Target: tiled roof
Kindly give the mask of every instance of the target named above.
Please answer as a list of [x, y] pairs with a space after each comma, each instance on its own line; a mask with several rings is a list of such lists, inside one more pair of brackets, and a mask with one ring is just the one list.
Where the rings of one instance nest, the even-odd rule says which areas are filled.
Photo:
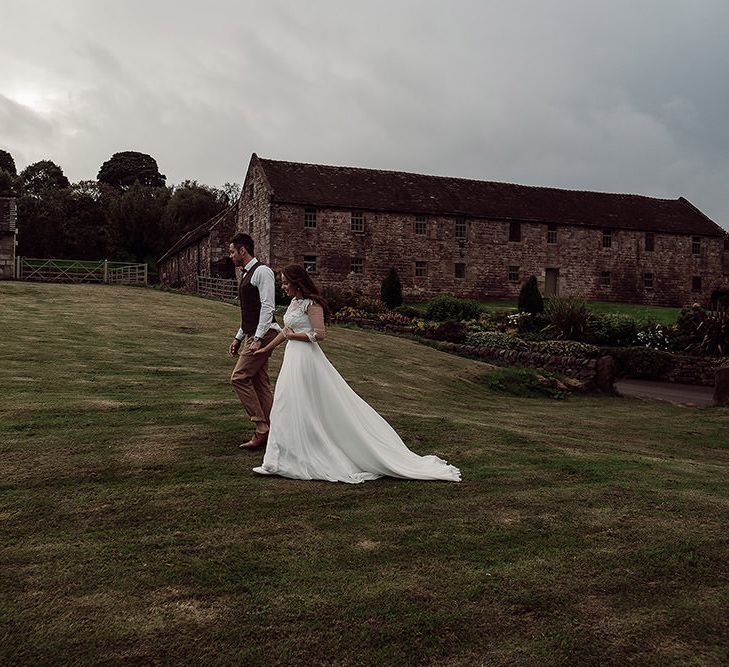
[[562, 189], [360, 168], [319, 165], [265, 159], [253, 154], [252, 163], [259, 162], [274, 192], [276, 202], [323, 207], [345, 208], [427, 215], [459, 216], [485, 219], [548, 223], [723, 237], [725, 231], [684, 198], [662, 199], [645, 196]]
[[158, 264], [178, 253], [190, 245], [198, 241], [208, 235], [211, 230], [222, 220], [226, 218], [229, 214], [233, 214], [237, 208], [238, 202], [220, 212], [200, 225], [185, 234], [158, 260]]

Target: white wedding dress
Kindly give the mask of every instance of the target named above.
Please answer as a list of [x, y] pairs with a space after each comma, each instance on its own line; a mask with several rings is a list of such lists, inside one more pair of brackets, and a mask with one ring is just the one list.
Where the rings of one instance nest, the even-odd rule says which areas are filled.
[[268, 442], [262, 466], [252, 469], [258, 473], [299, 479], [359, 483], [385, 476], [410, 479], [460, 481], [460, 470], [435, 456], [419, 456], [408, 449], [393, 428], [371, 407], [353, 391], [328, 360], [318, 344], [307, 310], [313, 302], [308, 299], [293, 299], [284, 316], [284, 324], [297, 333], [306, 333], [313, 342], [292, 340], [287, 342], [283, 361], [275, 388]]

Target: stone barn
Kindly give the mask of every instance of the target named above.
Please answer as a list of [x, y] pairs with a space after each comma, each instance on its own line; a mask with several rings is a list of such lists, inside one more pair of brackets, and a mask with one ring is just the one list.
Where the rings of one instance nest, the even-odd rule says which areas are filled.
[[17, 216], [16, 199], [13, 197], [0, 197], [0, 279], [13, 279], [15, 275], [16, 228]]
[[228, 248], [230, 239], [236, 233], [237, 203], [182, 236], [158, 261], [159, 280], [162, 284], [189, 291], [197, 291], [197, 276], [217, 278], [235, 278], [234, 268], [228, 257]]
[[321, 286], [357, 288], [375, 297], [390, 266], [398, 271], [406, 300], [425, 300], [444, 293], [480, 299], [515, 299], [525, 279], [534, 274], [544, 295], [577, 296], [588, 299], [675, 306], [694, 301], [706, 301], [713, 289], [726, 285], [729, 253], [725, 247], [726, 232], [685, 198], [663, 199], [638, 195], [581, 191], [358, 168], [298, 163], [260, 158], [252, 154], [237, 211], [237, 230], [251, 233], [257, 244], [256, 255], [275, 268], [291, 262], [303, 263]]

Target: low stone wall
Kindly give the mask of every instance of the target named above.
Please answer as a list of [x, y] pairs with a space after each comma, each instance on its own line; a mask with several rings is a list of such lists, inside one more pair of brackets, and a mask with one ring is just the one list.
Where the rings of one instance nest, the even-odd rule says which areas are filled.
[[584, 358], [561, 356], [518, 350], [507, 350], [499, 348], [480, 347], [444, 342], [438, 342], [438, 349], [476, 357], [510, 366], [523, 366], [533, 368], [540, 368], [556, 372], [581, 381], [587, 389], [596, 389], [610, 393], [614, 393], [615, 367], [612, 357], [606, 356], [595, 358]]
[[714, 386], [716, 382], [716, 371], [729, 362], [726, 358], [700, 357], [693, 357], [677, 355], [672, 355], [666, 369], [659, 378], [663, 381], [704, 386]]

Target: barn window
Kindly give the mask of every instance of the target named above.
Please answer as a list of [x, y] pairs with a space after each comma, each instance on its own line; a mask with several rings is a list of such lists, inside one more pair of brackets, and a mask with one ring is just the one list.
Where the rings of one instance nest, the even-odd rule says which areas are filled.
[[612, 230], [603, 230], [602, 235], [602, 248], [612, 248]]
[[692, 279], [692, 292], [701, 292], [702, 290], [702, 280], [701, 276], [693, 276]]
[[415, 261], [415, 277], [427, 277], [427, 261]]
[[600, 286], [605, 287], [611, 287], [611, 271], [602, 271], [600, 275]]
[[427, 236], [427, 221], [425, 216], [416, 216], [415, 221], [415, 234], [418, 236]]
[[645, 232], [645, 251], [650, 252], [654, 252], [655, 242], [655, 234], [652, 232]]
[[351, 257], [350, 268], [351, 273], [359, 274], [363, 274], [363, 258], [359, 257]]
[[465, 263], [455, 263], [455, 279], [465, 279], [465, 275], [466, 265]]
[[697, 255], [701, 254], [701, 236], [692, 236], [692, 254]]
[[652, 272], [645, 272], [643, 275], [643, 280], [644, 288], [648, 289], [652, 289], [654, 285], [654, 276]]
[[317, 273], [317, 257], [313, 255], [307, 255], [309, 256], [304, 256], [303, 260], [303, 264], [306, 271], [310, 273]]
[[316, 228], [317, 224], [317, 212], [316, 208], [304, 208], [304, 228]]
[[364, 219], [362, 211], [351, 211], [351, 231], [359, 233], [364, 232]]
[[518, 222], [511, 222], [509, 225], [509, 242], [521, 242], [521, 224]]
[[549, 224], [547, 231], [547, 244], [557, 244], [557, 226], [553, 224]]
[[456, 239], [461, 240], [467, 240], [467, 229], [466, 220], [463, 218], [457, 218], [455, 225], [455, 235]]
[[509, 282], [519, 282], [519, 266], [508, 266], [508, 278]]

